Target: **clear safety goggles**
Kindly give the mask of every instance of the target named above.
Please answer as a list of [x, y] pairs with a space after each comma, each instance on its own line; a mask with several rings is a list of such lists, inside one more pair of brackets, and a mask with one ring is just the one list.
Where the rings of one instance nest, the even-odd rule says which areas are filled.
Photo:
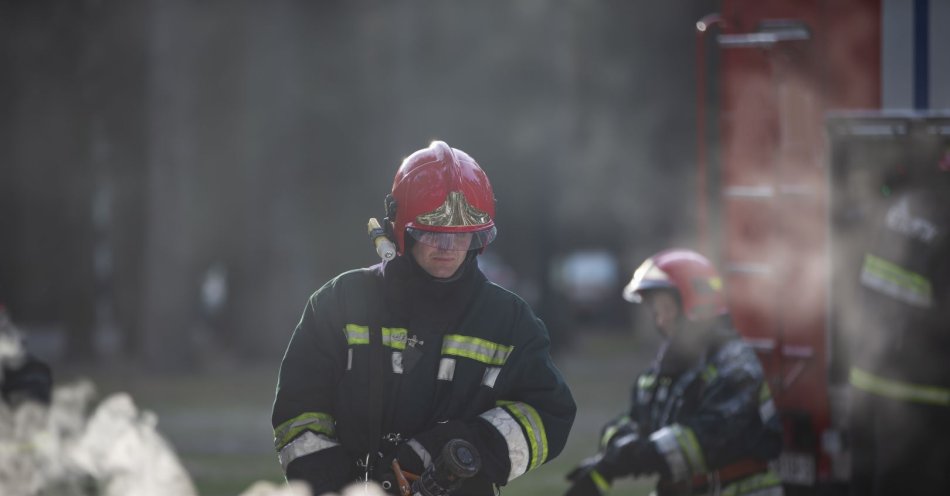
[[476, 249], [480, 249], [488, 245], [496, 238], [497, 231], [493, 225], [490, 229], [474, 232], [441, 232], [425, 231], [407, 227], [406, 232], [417, 242], [442, 250], [465, 251]]

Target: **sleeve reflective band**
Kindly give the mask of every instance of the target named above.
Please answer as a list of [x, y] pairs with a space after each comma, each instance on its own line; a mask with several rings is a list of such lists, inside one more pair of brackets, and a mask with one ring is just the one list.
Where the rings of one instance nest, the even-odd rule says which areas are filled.
[[753, 475], [728, 484], [718, 493], [721, 496], [740, 496], [744, 495], [769, 496], [784, 496], [784, 491], [782, 487], [782, 480], [774, 471], [770, 470], [767, 472]]
[[610, 489], [611, 485], [600, 473], [593, 469], [590, 474], [591, 479], [602, 493], [606, 492]]
[[346, 324], [345, 329], [348, 344], [352, 345], [369, 344], [369, 330], [368, 326], [361, 326], [354, 324]]
[[656, 443], [658, 450], [667, 462], [674, 482], [686, 480], [692, 474], [703, 473], [707, 471], [702, 451], [691, 429], [678, 424], [674, 424], [660, 429], [650, 435], [650, 440]]
[[629, 415], [624, 415], [606, 427], [600, 441], [601, 448], [606, 448], [607, 445], [612, 436], [623, 426], [631, 422]]
[[513, 346], [499, 344], [483, 339], [475, 337], [459, 335], [447, 335], [443, 337], [442, 354], [463, 357], [472, 359], [488, 365], [499, 366], [504, 365], [513, 350]]
[[316, 433], [325, 435], [329, 438], [335, 437], [335, 421], [329, 414], [317, 412], [307, 412], [282, 423], [274, 430], [275, 449], [280, 450], [303, 431], [312, 431]]
[[330, 440], [326, 436], [312, 432], [306, 432], [289, 443], [278, 452], [278, 457], [285, 473], [289, 464], [294, 460], [300, 457], [314, 453], [339, 445], [336, 441]]
[[539, 466], [547, 459], [548, 451], [546, 435], [543, 424], [536, 410], [524, 402], [499, 402], [499, 406], [480, 415], [484, 419], [490, 422], [503, 437], [507, 443], [511, 467], [508, 481], [510, 481], [530, 470]]
[[861, 283], [866, 286], [907, 304], [921, 308], [930, 308], [932, 304], [932, 290], [930, 281], [922, 275], [906, 270], [898, 265], [879, 257], [870, 254], [866, 254], [860, 278]]
[[950, 389], [933, 386], [908, 383], [876, 376], [866, 371], [853, 367], [850, 372], [850, 384], [856, 388], [870, 393], [901, 401], [906, 401], [943, 406], [950, 406]]

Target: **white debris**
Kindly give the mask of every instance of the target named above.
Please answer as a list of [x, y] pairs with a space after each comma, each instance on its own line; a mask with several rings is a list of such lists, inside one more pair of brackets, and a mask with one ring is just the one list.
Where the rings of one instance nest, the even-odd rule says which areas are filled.
[[95, 391], [90, 382], [81, 382], [55, 388], [49, 407], [27, 402], [13, 409], [0, 402], [0, 494], [11, 496], [30, 496], [40, 494], [54, 494], [64, 496], [84, 496], [89, 495], [114, 496], [134, 494], [144, 496], [198, 496], [190, 479], [171, 448], [155, 429], [155, 416], [149, 412], [140, 412], [126, 393], [119, 393], [105, 398], [88, 419], [86, 413]]

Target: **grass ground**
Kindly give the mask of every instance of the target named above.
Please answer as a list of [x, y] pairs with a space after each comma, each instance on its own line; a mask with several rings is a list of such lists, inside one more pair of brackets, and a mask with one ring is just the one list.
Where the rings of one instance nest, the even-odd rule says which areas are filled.
[[[270, 412], [278, 363], [240, 367], [232, 366], [220, 371], [195, 375], [155, 376], [129, 369], [96, 369], [59, 375], [58, 380], [69, 381], [72, 374], [88, 377], [96, 383], [100, 398], [117, 391], [129, 391], [140, 408], [153, 411], [158, 415], [158, 430], [172, 443], [202, 496], [236, 496], [257, 480], [282, 481], [282, 475], [272, 447]], [[570, 386], [578, 404], [578, 415], [564, 451], [559, 457], [533, 472], [512, 482], [504, 491], [505, 496], [551, 496], [562, 494], [567, 488], [564, 476], [576, 463], [593, 452], [601, 425], [625, 408], [633, 376], [652, 356], [657, 344], [651, 336], [636, 338], [627, 333], [590, 330], [576, 337], [571, 347], [555, 359]], [[635, 496], [648, 494], [652, 480], [620, 481], [611, 493]]]

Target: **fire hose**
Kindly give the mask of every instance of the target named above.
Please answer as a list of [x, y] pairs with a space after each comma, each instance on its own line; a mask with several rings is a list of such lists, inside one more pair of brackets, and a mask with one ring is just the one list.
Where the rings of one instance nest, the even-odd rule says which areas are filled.
[[481, 467], [481, 460], [477, 450], [471, 443], [461, 439], [451, 439], [443, 448], [440, 454], [430, 466], [425, 469], [421, 475], [416, 475], [402, 470], [396, 458], [392, 462], [392, 468], [396, 478], [400, 496], [447, 496], [460, 487], [464, 481], [476, 475]]

